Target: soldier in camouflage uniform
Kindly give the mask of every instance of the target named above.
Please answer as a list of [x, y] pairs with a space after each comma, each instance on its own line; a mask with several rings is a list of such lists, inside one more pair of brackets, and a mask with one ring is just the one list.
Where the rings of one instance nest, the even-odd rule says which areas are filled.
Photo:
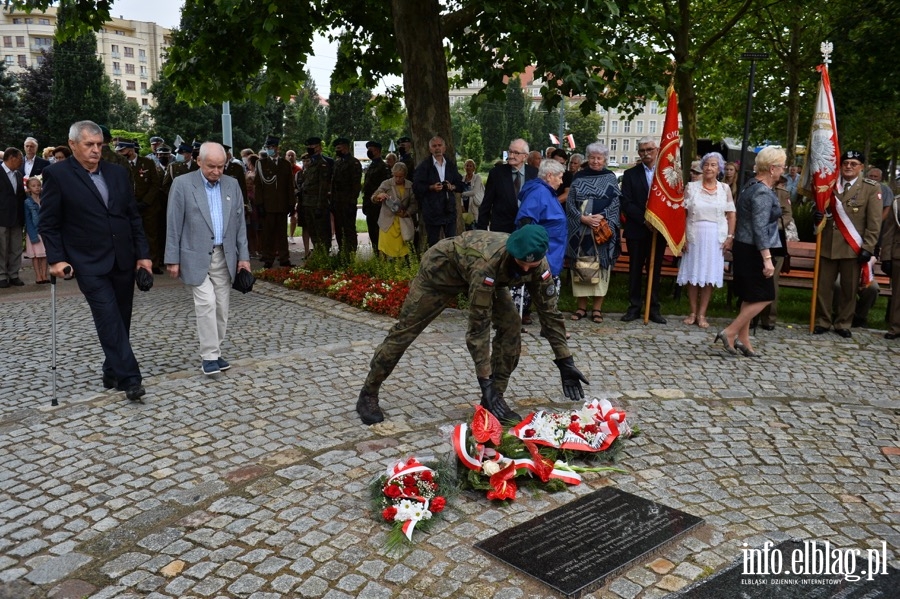
[[346, 138], [338, 138], [333, 141], [335, 153], [332, 181], [331, 209], [334, 215], [335, 234], [340, 252], [356, 252], [358, 243], [356, 229], [356, 215], [362, 179], [362, 168], [360, 162], [350, 152], [350, 141]]
[[370, 141], [366, 143], [367, 155], [371, 161], [366, 171], [362, 190], [363, 194], [362, 210], [366, 218], [368, 233], [374, 253], [378, 248], [379, 229], [378, 222], [381, 206], [372, 201], [372, 196], [384, 180], [391, 179], [391, 171], [381, 157], [382, 153], [382, 144], [376, 141]]
[[242, 162], [236, 162], [232, 159], [231, 146], [222, 144], [226, 152], [226, 161], [223, 173], [236, 179], [240, 188], [242, 195], [242, 201], [246, 203], [248, 201], [245, 170]]
[[113, 140], [109, 129], [104, 125], [99, 125], [100, 128], [103, 134], [104, 143], [101, 149], [101, 159], [124, 167], [129, 170], [129, 177], [130, 175], [130, 170], [128, 167], [127, 160], [115, 152], [110, 145]]
[[159, 230], [160, 216], [160, 201], [159, 194], [161, 186], [161, 176], [155, 162], [151, 159], [137, 154], [137, 143], [133, 141], [120, 140], [116, 147], [116, 152], [125, 158], [134, 186], [135, 197], [149, 247], [154, 260], [153, 269], [154, 274], [162, 274], [162, 254], [164, 243], [165, 232]]
[[[517, 365], [521, 347], [521, 323], [509, 291], [509, 286], [524, 284], [532, 294], [544, 336], [552, 346], [566, 396], [573, 400], [585, 397], [581, 384], [588, 382], [576, 367], [567, 345], [564, 320], [557, 307], [557, 292], [545, 255], [549, 245], [546, 229], [537, 225], [528, 225], [511, 234], [473, 230], [438, 242], [423, 256], [418, 274], [413, 281], [397, 322], [391, 329], [371, 360], [369, 373], [358, 398], [357, 411], [365, 424], [374, 424], [385, 419], [377, 401], [380, 385], [391, 373], [408, 347], [459, 293], [466, 293], [470, 301], [467, 346], [473, 358], [482, 396], [481, 404], [502, 421], [518, 421], [522, 418], [508, 407], [503, 398], [511, 374]], [[491, 347], [490, 335], [492, 325], [496, 330]]]
[[331, 232], [330, 209], [333, 163], [332, 159], [322, 155], [321, 138], [317, 137], [311, 137], [306, 140], [306, 147], [309, 162], [298, 175], [297, 183], [299, 190], [298, 203], [300, 218], [306, 232], [308, 227], [313, 246], [313, 251], [328, 253], [331, 247]]

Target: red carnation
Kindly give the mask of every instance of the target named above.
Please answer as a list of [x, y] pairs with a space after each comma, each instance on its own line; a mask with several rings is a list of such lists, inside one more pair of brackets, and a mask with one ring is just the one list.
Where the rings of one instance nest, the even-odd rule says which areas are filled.
[[585, 431], [588, 433], [595, 434], [599, 432], [599, 427], [595, 424], [590, 424], [585, 427]]
[[579, 420], [579, 416], [575, 414], [574, 414], [570, 416], [570, 420], [573, 422], [575, 422]]
[[534, 429], [526, 429], [524, 433], [524, 437], [530, 438], [534, 436], [536, 434]]
[[445, 508], [446, 504], [445, 498], [441, 496], [436, 496], [430, 503], [430, 511], [433, 513], [437, 513], [441, 512]]
[[395, 499], [401, 497], [401, 490], [397, 485], [389, 484], [384, 489], [384, 494], [391, 499]]
[[574, 433], [579, 433], [581, 428], [579, 423], [575, 422], [574, 422], [569, 425], [568, 430]]
[[414, 497], [419, 495], [419, 489], [415, 486], [410, 487], [404, 487], [403, 492], [404, 496], [409, 497]]
[[416, 480], [414, 476], [412, 475], [406, 475], [403, 479], [403, 486], [408, 487], [412, 487], [416, 486]]
[[420, 473], [420, 477], [422, 480], [430, 482], [433, 481], [433, 476], [431, 472], [432, 471], [424, 471]]
[[388, 522], [393, 522], [396, 515], [397, 511], [396, 507], [391, 506], [391, 507], [386, 508], [382, 511], [382, 515], [384, 519]]

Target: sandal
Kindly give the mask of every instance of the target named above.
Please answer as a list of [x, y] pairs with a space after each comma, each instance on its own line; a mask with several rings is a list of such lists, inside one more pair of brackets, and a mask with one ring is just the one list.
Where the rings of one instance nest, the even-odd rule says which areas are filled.
[[686, 325], [693, 325], [697, 323], [696, 314], [692, 313], [681, 322]]
[[705, 316], [701, 316], [697, 317], [697, 326], [702, 329], [705, 329], [709, 327], [709, 324]]
[[587, 313], [585, 309], [578, 309], [571, 315], [571, 320], [576, 321], [580, 320], [586, 317]]
[[604, 320], [603, 315], [601, 310], [593, 310], [592, 313], [592, 321], [595, 323], [602, 323]]

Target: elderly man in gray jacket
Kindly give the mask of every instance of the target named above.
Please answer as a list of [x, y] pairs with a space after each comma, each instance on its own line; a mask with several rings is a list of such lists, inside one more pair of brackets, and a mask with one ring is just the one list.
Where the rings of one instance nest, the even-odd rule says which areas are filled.
[[166, 243], [164, 259], [169, 273], [173, 278], [179, 277], [192, 289], [202, 358], [201, 371], [207, 375], [213, 375], [231, 367], [221, 355], [221, 345], [225, 338], [232, 281], [239, 269], [251, 271], [244, 213], [244, 199], [237, 181], [231, 177], [223, 174], [227, 159], [225, 149], [218, 143], [208, 142], [201, 145], [198, 158], [199, 170], [174, 179], [168, 198]]

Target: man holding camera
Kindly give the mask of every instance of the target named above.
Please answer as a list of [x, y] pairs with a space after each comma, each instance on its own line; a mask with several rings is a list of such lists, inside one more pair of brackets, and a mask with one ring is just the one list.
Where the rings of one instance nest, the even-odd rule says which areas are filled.
[[454, 162], [444, 156], [445, 142], [443, 138], [436, 136], [429, 141], [430, 157], [422, 161], [417, 167], [413, 176], [413, 190], [418, 201], [429, 247], [434, 245], [442, 238], [454, 237], [457, 233], [456, 226], [457, 217], [455, 191], [462, 186], [462, 179]]

